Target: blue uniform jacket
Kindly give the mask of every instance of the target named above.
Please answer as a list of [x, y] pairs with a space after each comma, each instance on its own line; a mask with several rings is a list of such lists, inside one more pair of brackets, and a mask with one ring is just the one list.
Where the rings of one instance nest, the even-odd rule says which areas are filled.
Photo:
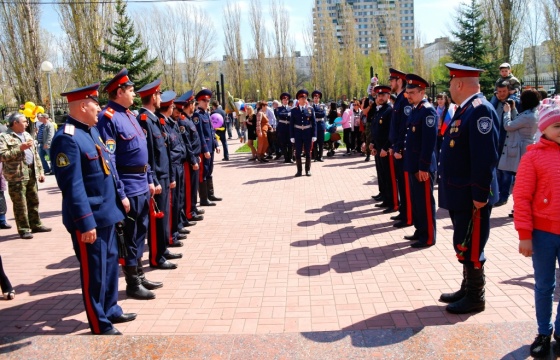
[[407, 119], [407, 131], [406, 135], [403, 168], [406, 171], [412, 174], [419, 172], [417, 171], [435, 172], [437, 168], [436, 161], [435, 152], [437, 136], [437, 128], [438, 118], [437, 113], [433, 106], [425, 99], [424, 99], [413, 109]]
[[192, 120], [196, 127], [200, 137], [201, 141], [201, 147], [202, 149], [201, 153], [212, 153], [218, 146], [210, 120], [210, 115], [204, 109], [198, 108], [193, 115]]
[[469, 100], [464, 108], [458, 108], [444, 135], [439, 161], [439, 206], [449, 210], [472, 210], [474, 200], [481, 202], [489, 201], [492, 206], [498, 199], [498, 186], [496, 176], [496, 169], [498, 161], [498, 120], [496, 112], [490, 103], [479, 93]]
[[120, 198], [131, 197], [146, 193], [149, 189], [148, 184], [153, 182], [150, 170], [148, 166], [146, 173], [126, 173], [120, 172], [118, 168], [127, 167], [143, 167], [148, 165], [148, 152], [146, 138], [134, 115], [128, 109], [110, 100], [107, 105], [98, 116], [98, 122], [97, 126], [102, 138], [111, 154], [111, 159], [115, 168], [119, 171], [119, 194]]
[[371, 134], [371, 140], [374, 145], [375, 149], [379, 152], [382, 150], [388, 151], [390, 147], [389, 137], [389, 133], [393, 110], [392, 106], [388, 103], [377, 110], [376, 106], [375, 104], [371, 105], [370, 111], [374, 114], [372, 117], [368, 116], [371, 120], [371, 124], [370, 128]]
[[[290, 122], [290, 138], [309, 139], [317, 136], [316, 121], [314, 111], [312, 107], [308, 106], [304, 107], [303, 114], [298, 105], [291, 109]], [[302, 126], [307, 128], [303, 130], [295, 126]]]
[[155, 114], [145, 108], [141, 108], [137, 119], [140, 125], [146, 133], [147, 146], [148, 150], [148, 161], [152, 170], [153, 183], [156, 186], [160, 185], [161, 180], [169, 178], [170, 164], [167, 146], [166, 134], [162, 130], [162, 126], [159, 119]]
[[125, 215], [122, 203], [117, 195], [117, 174], [111, 161], [109, 152], [102, 140], [96, 127], [91, 128], [68, 115], [66, 122], [54, 136], [50, 151], [54, 171], [58, 185], [62, 193], [62, 211], [63, 223], [68, 231], [72, 233], [76, 231], [85, 232], [97, 228], [110, 226], [124, 219]]
[[[182, 138], [179, 133], [178, 125], [172, 118], [167, 118], [159, 113], [160, 119], [164, 118], [164, 123], [163, 128], [167, 136], [170, 164], [172, 166], [181, 166], [184, 158], [186, 155], [186, 150], [185, 145]], [[174, 172], [170, 171], [171, 178], [170, 181], [173, 182], [177, 179], [174, 178]]]
[[316, 120], [319, 119], [323, 119], [323, 121], [317, 121], [317, 126], [321, 128], [324, 132], [326, 129], [325, 121], [326, 119], [326, 114], [325, 105], [323, 104], [313, 104], [312, 106], [315, 113], [315, 116]]
[[188, 161], [192, 165], [198, 164], [200, 160], [201, 148], [201, 143], [199, 135], [196, 127], [192, 120], [188, 116], [182, 115], [178, 122], [179, 128], [179, 132], [182, 136], [184, 142], [186, 146], [186, 152], [184, 161]]
[[396, 153], [402, 152], [404, 145], [404, 140], [406, 132], [406, 119], [410, 113], [412, 107], [404, 96], [404, 90], [398, 95], [393, 107], [393, 114], [391, 122], [389, 137], [393, 151]]

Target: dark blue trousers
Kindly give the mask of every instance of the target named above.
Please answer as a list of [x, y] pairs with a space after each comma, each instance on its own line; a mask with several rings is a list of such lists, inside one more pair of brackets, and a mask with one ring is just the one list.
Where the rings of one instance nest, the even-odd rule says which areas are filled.
[[124, 264], [127, 266], [135, 266], [140, 263], [140, 260], [143, 256], [145, 240], [148, 232], [149, 220], [149, 204], [150, 194], [148, 190], [146, 193], [135, 196], [128, 197], [130, 204], [130, 210], [124, 221], [124, 234], [127, 251], [127, 256], [124, 260]]
[[399, 217], [405, 222], [409, 225], [413, 224], [411, 204], [410, 192], [410, 188], [408, 180], [408, 174], [404, 172], [403, 165], [403, 159], [398, 159], [394, 158], [394, 165], [396, 174], [399, 197]]
[[169, 246], [179, 241], [177, 238], [179, 234], [178, 231], [179, 230], [180, 214], [184, 206], [185, 202], [184, 198], [185, 196], [184, 177], [183, 166], [180, 164], [173, 164], [172, 167], [176, 184], [175, 188], [170, 189], [170, 205], [169, 209], [170, 217], [170, 231]]
[[419, 237], [419, 242], [430, 245], [434, 245], [436, 242], [436, 214], [435, 199], [433, 195], [434, 182], [435, 178], [434, 173], [430, 173], [430, 179], [427, 181], [421, 182], [417, 180], [415, 175], [411, 174], [409, 177], [412, 201], [411, 201], [413, 217], [413, 223], [416, 230], [415, 234]]
[[111, 320], [122, 315], [123, 311], [117, 303], [118, 297], [118, 284], [119, 268], [115, 225], [96, 229], [97, 239], [92, 245], [81, 242], [81, 234], [78, 230], [71, 234], [74, 250], [80, 264], [80, 275], [82, 287], [82, 294], [89, 325], [93, 334], [100, 334], [113, 329]]
[[460, 263], [467, 264], [471, 263], [476, 268], [481, 268], [486, 260], [484, 252], [484, 249], [489, 237], [490, 229], [490, 218], [492, 206], [488, 204], [482, 208], [477, 210], [473, 210], [463, 211], [449, 211], [450, 217], [454, 228], [453, 239], [454, 248], [457, 257]]
[[512, 186], [515, 175], [515, 173], [510, 171], [497, 170], [497, 177], [499, 189], [499, 202], [506, 202], [509, 198], [511, 186]]
[[170, 229], [169, 224], [170, 220], [169, 207], [169, 179], [161, 179], [160, 184], [162, 188], [161, 194], [154, 195], [154, 200], [159, 210], [165, 214], [160, 218], [156, 218], [150, 210], [150, 221], [148, 238], [149, 252], [149, 261], [151, 266], [156, 266], [165, 262], [166, 260], [164, 256], [167, 251], [167, 247], [170, 237]]

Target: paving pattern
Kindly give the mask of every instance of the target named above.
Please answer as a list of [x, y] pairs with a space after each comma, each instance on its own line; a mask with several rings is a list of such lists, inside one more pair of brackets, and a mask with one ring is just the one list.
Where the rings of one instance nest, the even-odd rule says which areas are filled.
[[[13, 358], [120, 358], [126, 354], [127, 358], [296, 359], [388, 358], [401, 359], [523, 359], [528, 357], [528, 347], [536, 332], [531, 261], [517, 253], [517, 236], [509, 214], [513, 202], [493, 210], [491, 238], [487, 246], [487, 311], [473, 315], [450, 315], [438, 300], [440, 293], [458, 289], [461, 269], [452, 249], [452, 228], [446, 210], [438, 209], [436, 246], [425, 249], [412, 249], [402, 235], [412, 234], [411, 228], [399, 229], [392, 227], [391, 214], [382, 214], [371, 199], [377, 190], [373, 161], [367, 163], [358, 155], [347, 157], [340, 152], [334, 157], [312, 165], [313, 177], [294, 178], [295, 166], [278, 162], [263, 164], [246, 161], [250, 155], [233, 153], [229, 162], [221, 162], [221, 155], [216, 155], [215, 180], [216, 193], [225, 199], [215, 207], [206, 209], [205, 220], [190, 230], [177, 271], [147, 270], [148, 279], [165, 282], [154, 301], [126, 299], [124, 277], [120, 279], [120, 304], [126, 312], [138, 312], [138, 320], [116, 326], [126, 336], [112, 339], [90, 336], [56, 336], [90, 334], [81, 298], [78, 263], [73, 252], [70, 238], [61, 221], [61, 194], [52, 175], [40, 187], [40, 211], [45, 224], [54, 228], [52, 233], [36, 234], [33, 240], [20, 240], [15, 229], [0, 231], [0, 250], [6, 271], [17, 292], [15, 301], [0, 301], [0, 354]], [[239, 145], [235, 140], [230, 140], [232, 151]]]

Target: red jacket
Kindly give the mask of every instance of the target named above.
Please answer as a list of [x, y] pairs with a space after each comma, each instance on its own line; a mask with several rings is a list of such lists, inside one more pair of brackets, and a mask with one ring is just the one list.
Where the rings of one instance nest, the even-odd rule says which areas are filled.
[[527, 147], [527, 151], [521, 159], [516, 178], [513, 192], [514, 202], [514, 219], [515, 229], [519, 232], [519, 240], [531, 240], [533, 230], [535, 229], [560, 235], [560, 145], [554, 142], [541, 137], [537, 143]]

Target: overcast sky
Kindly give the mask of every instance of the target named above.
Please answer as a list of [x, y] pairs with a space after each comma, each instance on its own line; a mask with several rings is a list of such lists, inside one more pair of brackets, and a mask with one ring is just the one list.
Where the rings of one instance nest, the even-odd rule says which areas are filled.
[[[451, 17], [455, 12], [458, 2], [451, 0], [414, 0], [415, 20], [417, 31], [419, 30], [422, 43], [428, 43], [441, 36], [449, 36], [450, 32]], [[311, 18], [311, 10], [314, 4], [314, 0], [286, 0], [281, 1], [290, 15], [290, 27], [294, 38], [296, 50], [304, 52], [304, 42], [301, 34]], [[217, 46], [212, 55], [213, 59], [221, 59], [224, 52], [223, 45], [222, 10], [226, 3], [226, 0], [215, 0], [213, 1], [196, 1], [191, 4], [205, 9], [214, 20], [214, 25], [218, 38], [216, 42]], [[42, 26], [55, 34], [61, 32], [58, 20], [58, 16], [53, 5], [44, 5], [42, 15]], [[239, 3], [242, 10], [246, 14], [242, 14], [242, 35], [250, 43], [252, 39], [248, 21], [249, 5], [249, 0], [241, 1], [229, 1]], [[139, 11], [146, 14], [152, 6], [175, 6], [176, 2], [163, 2], [145, 4], [137, 3], [129, 3], [128, 8], [130, 15], [135, 14]], [[263, 16], [268, 17], [268, 0], [262, 0]], [[267, 30], [272, 31], [270, 23]]]

